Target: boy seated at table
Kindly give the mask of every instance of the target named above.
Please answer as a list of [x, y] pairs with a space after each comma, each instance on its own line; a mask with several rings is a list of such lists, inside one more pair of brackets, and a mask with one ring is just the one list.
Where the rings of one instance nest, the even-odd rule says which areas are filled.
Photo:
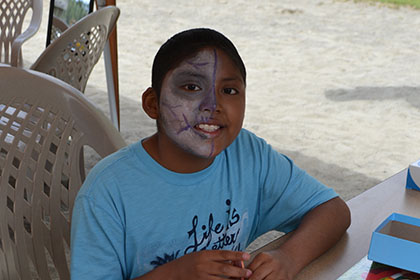
[[[218, 31], [200, 28], [179, 32], [162, 45], [155, 57], [152, 70], [152, 86], [143, 93], [142, 106], [147, 115], [158, 122], [156, 134], [126, 147], [99, 162], [89, 174], [76, 198], [72, 219], [71, 244], [71, 279], [224, 279], [228, 278], [269, 279], [292, 279], [301, 269], [336, 243], [350, 224], [350, 213], [346, 204], [332, 189], [328, 188], [299, 168], [286, 156], [278, 153], [262, 139], [242, 127], [245, 107], [246, 69], [233, 43]], [[256, 237], [271, 230], [293, 233], [279, 249], [258, 254], [252, 261], [244, 250]], [[247, 267], [240, 267], [241, 261], [250, 261]]]

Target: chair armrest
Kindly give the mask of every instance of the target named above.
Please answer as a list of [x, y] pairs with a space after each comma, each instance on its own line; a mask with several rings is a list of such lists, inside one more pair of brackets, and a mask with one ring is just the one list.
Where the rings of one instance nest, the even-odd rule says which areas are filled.
[[23, 62], [18, 58], [21, 57], [21, 50], [22, 44], [30, 38], [35, 35], [35, 34], [39, 29], [41, 24], [42, 16], [42, 1], [36, 0], [38, 1], [34, 1], [33, 12], [32, 18], [28, 27], [23, 33], [16, 37], [12, 44], [11, 59], [11, 65], [15, 67], [20, 67]]

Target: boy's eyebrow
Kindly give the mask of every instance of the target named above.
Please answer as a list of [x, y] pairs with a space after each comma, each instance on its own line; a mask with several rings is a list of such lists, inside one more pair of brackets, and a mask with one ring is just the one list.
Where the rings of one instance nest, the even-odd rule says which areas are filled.
[[197, 72], [189, 71], [188, 70], [186, 71], [179, 72], [175, 74], [175, 77], [188, 77], [186, 78], [190, 77], [193, 77], [203, 79], [207, 78], [206, 77], [206, 76], [202, 74]]
[[193, 66], [193, 67], [197, 68], [208, 65], [210, 63], [206, 62], [199, 63], [191, 61], [187, 61], [188, 64]]
[[[209, 78], [205, 75], [198, 72], [187, 70], [176, 73], [174, 76], [179, 79], [180, 78], [190, 78], [192, 77], [200, 79], [207, 79]], [[239, 75], [234, 75], [232, 76], [223, 78], [222, 80], [223, 82], [236, 81], [243, 82], [243, 80], [241, 76]]]
[[243, 82], [243, 81], [242, 77], [238, 75], [237, 77], [235, 74], [235, 76], [223, 78], [222, 81], [226, 82], [233, 81], [238, 81]]

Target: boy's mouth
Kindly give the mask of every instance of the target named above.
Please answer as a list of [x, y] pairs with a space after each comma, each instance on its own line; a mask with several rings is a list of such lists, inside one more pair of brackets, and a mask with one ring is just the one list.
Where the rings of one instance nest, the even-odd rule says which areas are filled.
[[205, 132], [209, 132], [210, 133], [215, 131], [221, 128], [219, 127], [221, 126], [210, 124], [200, 124], [196, 125], [196, 127], [197, 128]]
[[194, 126], [195, 130], [199, 132], [208, 136], [215, 136], [219, 133], [221, 128], [223, 128], [222, 126], [214, 124], [202, 123], [201, 123]]

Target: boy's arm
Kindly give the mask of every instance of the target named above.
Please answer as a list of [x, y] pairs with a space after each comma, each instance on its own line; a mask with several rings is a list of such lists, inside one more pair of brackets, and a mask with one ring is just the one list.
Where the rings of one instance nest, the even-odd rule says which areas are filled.
[[267, 280], [276, 279], [293, 279], [304, 267], [331, 247], [341, 238], [350, 224], [350, 212], [345, 202], [341, 198], [336, 197], [316, 207], [306, 214], [298, 228], [290, 234], [289, 239], [277, 249], [258, 254], [248, 266], [253, 272], [249, 280], [258, 280], [263, 279]]

